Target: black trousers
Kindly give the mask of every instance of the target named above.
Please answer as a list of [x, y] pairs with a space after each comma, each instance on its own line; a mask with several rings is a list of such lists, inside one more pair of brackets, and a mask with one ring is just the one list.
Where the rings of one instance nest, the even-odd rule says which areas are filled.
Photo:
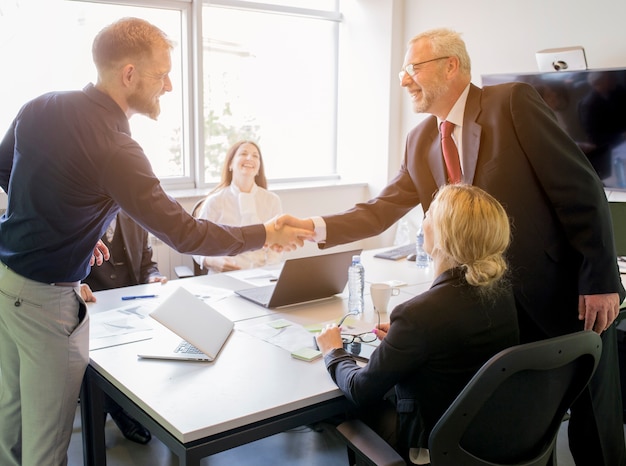
[[588, 386], [571, 408], [571, 417], [569, 423], [569, 445], [576, 465], [581, 466], [603, 465], [607, 466], [616, 465], [622, 466], [626, 465], [626, 453], [624, 437], [623, 416], [619, 370], [616, 328], [613, 324], [602, 336], [603, 348], [601, 359], [595, 373]]

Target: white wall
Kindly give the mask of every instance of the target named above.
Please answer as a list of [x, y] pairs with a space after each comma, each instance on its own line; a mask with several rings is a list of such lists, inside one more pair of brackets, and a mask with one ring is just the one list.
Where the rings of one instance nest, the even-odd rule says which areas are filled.
[[[480, 85], [482, 74], [538, 71], [534, 52], [544, 49], [579, 45], [584, 47], [589, 68], [606, 68], [626, 66], [626, 29], [622, 26], [626, 13], [626, 2], [615, 0], [450, 0], [444, 3], [427, 0], [406, 0], [405, 32], [404, 43], [419, 32], [436, 27], [447, 27], [461, 32], [472, 60], [473, 82]], [[420, 118], [411, 112], [408, 99], [404, 99], [402, 104], [403, 130], [405, 134]]]

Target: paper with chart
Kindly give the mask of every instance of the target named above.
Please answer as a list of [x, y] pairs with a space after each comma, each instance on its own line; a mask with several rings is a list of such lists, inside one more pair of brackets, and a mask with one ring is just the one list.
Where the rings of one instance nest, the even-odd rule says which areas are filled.
[[153, 329], [152, 322], [148, 315], [151, 310], [150, 307], [135, 304], [124, 306], [111, 310], [90, 315], [90, 350], [95, 350], [137, 341], [145, 340], [151, 338]]

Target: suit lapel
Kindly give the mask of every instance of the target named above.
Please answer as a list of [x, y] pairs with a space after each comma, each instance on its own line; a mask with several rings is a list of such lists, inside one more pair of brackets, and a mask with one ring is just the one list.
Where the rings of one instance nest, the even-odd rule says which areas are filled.
[[463, 181], [469, 184], [473, 184], [480, 145], [480, 139], [482, 128], [476, 121], [481, 109], [480, 102], [481, 90], [472, 84], [467, 99], [464, 113], [463, 130], [463, 165], [462, 169], [463, 173]]

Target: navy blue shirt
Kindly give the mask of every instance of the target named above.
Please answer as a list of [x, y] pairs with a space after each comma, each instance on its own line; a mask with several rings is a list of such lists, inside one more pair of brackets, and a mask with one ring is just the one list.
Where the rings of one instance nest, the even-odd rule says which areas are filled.
[[141, 147], [131, 138], [128, 120], [121, 108], [108, 96], [89, 84], [81, 91], [55, 92], [43, 95], [27, 103], [19, 112], [0, 145], [0, 185], [8, 194], [8, 207], [0, 222], [0, 261], [23, 277], [46, 283], [78, 281], [87, 276], [94, 247], [120, 208], [127, 212], [136, 222], [182, 254], [231, 255], [262, 247], [266, 237], [263, 225], [231, 227], [195, 219], [176, 201], [165, 193]]

